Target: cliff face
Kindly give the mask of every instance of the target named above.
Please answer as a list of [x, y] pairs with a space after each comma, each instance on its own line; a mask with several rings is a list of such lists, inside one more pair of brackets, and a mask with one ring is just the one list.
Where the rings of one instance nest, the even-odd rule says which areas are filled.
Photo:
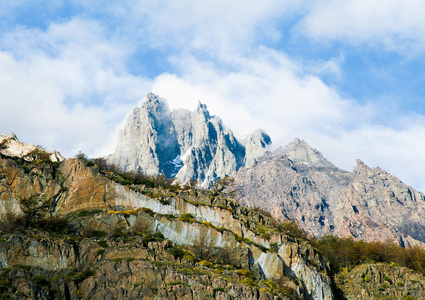
[[[0, 245], [0, 262], [1, 272], [0, 293], [15, 294], [22, 298], [28, 297], [43, 299], [60, 295], [68, 299], [112, 297], [116, 299], [126, 299], [146, 295], [148, 299], [167, 298], [207, 299], [214, 297], [221, 299], [281, 299], [299, 297], [310, 299], [334, 299], [330, 275], [329, 264], [307, 243], [285, 235], [271, 229], [274, 221], [217, 194], [192, 190], [175, 193], [159, 189], [149, 190], [142, 186], [124, 186], [107, 178], [116, 176], [88, 166], [74, 158], [58, 164], [45, 164], [29, 163], [16, 159], [2, 158], [0, 172], [2, 180], [2, 201], [1, 222], [5, 221], [6, 212], [20, 213], [19, 198], [41, 193], [51, 199], [50, 213], [54, 216], [63, 216], [69, 223], [66, 230], [54, 234], [30, 228], [20, 232], [3, 232]], [[259, 231], [269, 227], [267, 235], [261, 235]]]
[[353, 172], [347, 172], [336, 167], [324, 158], [322, 154], [308, 146], [304, 141], [296, 140], [293, 143], [272, 153], [269, 152], [257, 159], [256, 164], [251, 168], [242, 168], [234, 175], [237, 190], [236, 197], [238, 201], [247, 206], [257, 206], [270, 211], [278, 218], [289, 218], [295, 220], [306, 230], [316, 236], [321, 236], [328, 233], [343, 236], [350, 236], [368, 241], [378, 240], [383, 241], [390, 239], [396, 240], [401, 246], [422, 245], [425, 241], [425, 199], [423, 194], [404, 184], [397, 178], [378, 168], [370, 168], [359, 160]]
[[209, 114], [206, 105], [200, 104], [194, 112], [182, 109], [170, 111], [165, 100], [153, 94], [148, 94], [141, 106], [134, 109], [128, 118], [125, 127], [120, 136], [115, 153], [108, 157], [108, 162], [116, 165], [126, 171], [137, 171], [149, 175], [165, 174], [170, 178], [177, 178], [182, 184], [192, 180], [198, 182], [200, 186], [207, 187], [219, 179], [232, 174], [246, 163], [251, 164], [255, 157], [264, 153], [271, 141], [269, 136], [263, 131], [256, 131], [244, 141], [245, 146], [235, 138], [232, 132], [224, 128], [220, 119]]

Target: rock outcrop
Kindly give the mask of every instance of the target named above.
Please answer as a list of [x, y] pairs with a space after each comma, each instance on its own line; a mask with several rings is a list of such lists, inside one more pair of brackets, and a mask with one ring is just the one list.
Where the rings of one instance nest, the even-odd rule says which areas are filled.
[[140, 107], [136, 107], [129, 116], [124, 129], [121, 133], [115, 153], [106, 158], [110, 164], [114, 164], [126, 171], [136, 171], [148, 175], [155, 175], [164, 174], [170, 178], [175, 178], [182, 183], [190, 181], [198, 181], [199, 186], [208, 187], [218, 179], [232, 175], [242, 166], [246, 164], [250, 165], [255, 157], [264, 153], [271, 143], [270, 137], [263, 131], [256, 131], [246, 139], [244, 147], [234, 136], [232, 131], [224, 128], [221, 120], [216, 116], [211, 116], [208, 111], [206, 105], [200, 103], [195, 111], [181, 109], [170, 111], [165, 100], [155, 95], [150, 92]]
[[383, 264], [365, 264], [356, 267], [349, 272], [346, 270], [340, 273], [337, 278], [339, 286], [348, 300], [361, 299], [392, 299], [396, 300], [411, 299], [421, 299], [424, 297], [425, 285], [425, 277], [407, 268]]
[[[19, 157], [23, 157], [27, 154], [33, 150], [37, 148], [37, 146], [20, 142], [16, 135], [12, 133], [7, 137], [0, 132], [0, 143], [7, 142], [5, 149], [0, 149], [0, 153], [10, 156]], [[52, 151], [54, 152], [49, 152], [51, 161], [57, 161], [55, 162], [63, 161], [65, 158], [56, 150]]]
[[354, 172], [348, 172], [338, 168], [324, 158], [322, 154], [303, 141], [296, 139], [293, 143], [257, 158], [255, 165], [250, 168], [240, 168], [234, 177], [236, 185], [233, 189], [237, 190], [236, 197], [241, 203], [247, 206], [258, 206], [271, 212], [276, 218], [287, 218], [295, 220], [307, 231], [314, 235], [319, 237], [325, 234], [335, 234], [341, 236], [350, 236], [368, 241], [379, 240], [379, 241], [394, 240], [403, 246], [416, 245], [425, 245], [425, 202], [423, 194], [404, 184], [397, 178], [378, 168], [370, 168], [358, 159]]

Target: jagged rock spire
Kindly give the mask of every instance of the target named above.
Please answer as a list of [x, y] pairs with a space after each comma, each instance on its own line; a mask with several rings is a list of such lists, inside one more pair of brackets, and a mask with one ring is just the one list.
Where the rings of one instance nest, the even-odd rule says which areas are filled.
[[149, 92], [141, 105], [133, 109], [127, 120], [125, 127], [120, 136], [115, 153], [108, 157], [108, 161], [119, 166], [124, 170], [138, 171], [150, 175], [165, 174], [169, 177], [174, 177], [182, 183], [193, 180], [203, 187], [207, 187], [220, 178], [231, 175], [247, 162], [251, 163], [254, 158], [263, 153], [271, 142], [270, 137], [263, 131], [253, 133], [243, 145], [238, 141], [230, 130], [225, 130], [219, 117], [210, 115], [206, 105], [199, 102], [195, 111], [180, 109], [170, 111], [166, 100], [161, 98]]

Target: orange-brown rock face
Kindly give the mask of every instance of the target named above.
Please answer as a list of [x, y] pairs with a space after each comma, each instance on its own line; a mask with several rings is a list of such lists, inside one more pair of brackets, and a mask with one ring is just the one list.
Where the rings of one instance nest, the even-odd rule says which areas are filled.
[[68, 159], [61, 164], [59, 170], [64, 190], [58, 198], [56, 209], [57, 213], [63, 215], [72, 212], [84, 209], [111, 209], [115, 203], [115, 183], [94, 170], [93, 168], [88, 167], [83, 163], [75, 159]]
[[54, 171], [52, 166], [45, 166], [45, 169], [40, 165], [34, 164], [30, 170], [27, 165], [20, 165], [18, 160], [4, 158], [0, 158], [0, 216], [4, 215], [7, 211], [18, 213], [20, 212], [19, 203], [19, 199], [25, 198], [35, 194], [42, 193], [47, 197], [54, 199], [61, 190], [61, 187], [59, 183], [53, 180]]
[[55, 213], [62, 215], [72, 212], [84, 209], [106, 209], [114, 205], [115, 193], [115, 183], [102, 175], [94, 169], [87, 167], [84, 163], [74, 159], [68, 159], [56, 165], [39, 163], [41, 164], [24, 162], [8, 158], [2, 158], [0, 162], [0, 216], [9, 211], [16, 213], [20, 213], [19, 200], [37, 194], [41, 194], [54, 202]]

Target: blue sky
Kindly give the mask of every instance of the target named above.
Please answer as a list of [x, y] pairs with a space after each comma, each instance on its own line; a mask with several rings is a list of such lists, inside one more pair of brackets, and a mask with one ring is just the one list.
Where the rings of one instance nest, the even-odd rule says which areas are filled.
[[275, 146], [285, 145], [297, 137], [305, 140], [341, 168], [352, 170], [358, 157], [372, 167], [378, 166], [401, 178], [406, 183], [425, 191], [425, 34], [425, 2], [417, 0], [387, 0], [384, 5], [378, 0], [335, 0], [195, 1], [191, 0], [173, 1], [41, 1], [0, 0], [0, 131], [7, 135], [13, 130], [22, 141], [42, 145], [49, 149], [57, 149], [66, 156], [73, 156], [80, 150], [94, 157], [113, 152], [118, 132], [131, 109], [142, 102], [144, 95], [151, 91], [168, 100], [171, 107], [194, 109], [198, 101], [206, 103], [212, 114], [220, 116], [227, 127], [242, 136], [257, 128], [263, 128], [270, 134]]

